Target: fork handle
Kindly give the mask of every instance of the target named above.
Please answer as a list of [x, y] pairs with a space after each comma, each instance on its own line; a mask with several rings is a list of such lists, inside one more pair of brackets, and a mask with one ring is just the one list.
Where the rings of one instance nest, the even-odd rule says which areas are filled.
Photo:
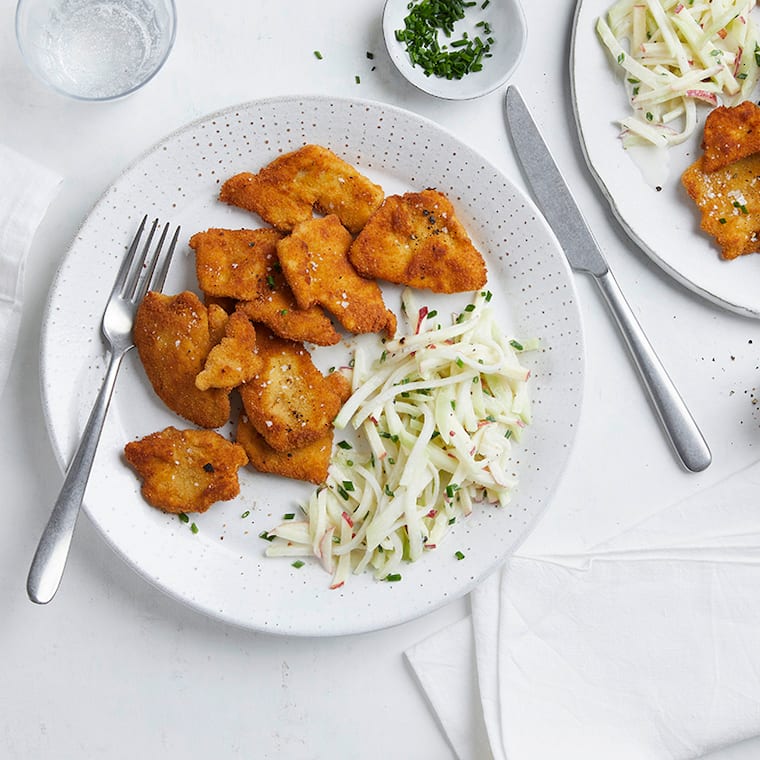
[[27, 594], [34, 603], [45, 604], [51, 600], [59, 587], [69, 552], [73, 534], [104, 423], [120, 364], [125, 352], [121, 351], [111, 355], [103, 382], [74, 456], [70, 464], [50, 517], [41, 537], [31, 565], [27, 581]]

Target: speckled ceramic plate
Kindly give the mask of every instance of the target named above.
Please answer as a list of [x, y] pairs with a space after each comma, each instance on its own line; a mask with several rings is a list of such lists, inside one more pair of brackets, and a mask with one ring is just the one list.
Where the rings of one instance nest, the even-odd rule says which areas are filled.
[[[70, 460], [104, 371], [104, 351], [99, 332], [100, 316], [119, 262], [141, 218], [146, 213], [182, 226], [181, 244], [165, 288], [168, 293], [194, 286], [194, 262], [186, 243], [193, 232], [210, 227], [260, 226], [256, 217], [217, 202], [220, 183], [235, 172], [258, 169], [280, 154], [311, 142], [330, 147], [392, 193], [435, 186], [450, 196], [474, 241], [487, 256], [490, 288], [505, 327], [522, 336], [539, 336], [542, 348], [527, 360], [532, 369], [535, 423], [527, 430], [513, 464], [521, 483], [509, 510], [483, 506], [455, 527], [445, 543], [414, 565], [405, 566], [400, 583], [377, 582], [369, 575], [354, 576], [341, 589], [329, 590], [330, 577], [313, 561], [296, 570], [288, 559], [266, 558], [260, 533], [275, 526], [311, 486], [246, 470], [241, 476], [241, 495], [193, 518], [199, 531], [147, 505], [140, 496], [138, 480], [121, 458], [124, 443], [170, 425], [184, 425], [156, 399], [132, 351], [122, 367], [86, 498], [84, 508], [108, 541], [141, 574], [169, 594], [210, 615], [249, 628], [283, 634], [334, 635], [374, 630], [410, 620], [468, 592], [522, 540], [549, 502], [570, 451], [580, 410], [584, 367], [581, 323], [570, 272], [556, 241], [532, 203], [486, 160], [431, 122], [404, 111], [370, 102], [311, 97], [262, 100], [213, 114], [174, 133], [143, 156], [114, 183], [87, 217], [56, 277], [45, 316], [41, 358], [43, 398], [50, 434], [61, 464]], [[350, 356], [351, 339], [334, 348], [313, 348], [314, 361], [324, 368]], [[436, 301], [438, 310], [461, 308], [467, 297], [451, 296]], [[399, 291], [384, 287], [387, 305], [399, 311]]]
[[595, 31], [597, 18], [606, 13], [611, 3], [607, 0], [579, 0], [576, 9], [571, 55], [571, 78], [574, 108], [582, 146], [588, 165], [621, 225], [646, 254], [668, 274], [691, 291], [726, 309], [751, 317], [760, 317], [760, 256], [746, 256], [730, 261], [722, 260], [713, 239], [699, 229], [700, 215], [680, 183], [681, 174], [699, 156], [704, 120], [710, 108], [706, 105], [698, 107], [698, 127], [686, 143], [649, 156], [639, 153], [636, 159], [621, 146], [619, 121], [631, 112], [622, 77], [610, 64], [609, 55], [600, 42]]

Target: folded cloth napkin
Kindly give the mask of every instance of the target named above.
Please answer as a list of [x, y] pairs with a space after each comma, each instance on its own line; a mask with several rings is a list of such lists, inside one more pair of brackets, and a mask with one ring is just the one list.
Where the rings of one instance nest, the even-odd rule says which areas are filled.
[[658, 513], [632, 529], [580, 556], [514, 556], [472, 594], [471, 616], [416, 645], [405, 653], [459, 758], [507, 760], [671, 760], [692, 759], [760, 734], [760, 461], [704, 491]]
[[0, 176], [2, 180], [0, 187], [0, 394], [5, 386], [15, 349], [20, 321], [23, 296], [23, 275], [25, 258], [36, 230], [60, 182], [61, 177], [5, 146], [0, 145]]

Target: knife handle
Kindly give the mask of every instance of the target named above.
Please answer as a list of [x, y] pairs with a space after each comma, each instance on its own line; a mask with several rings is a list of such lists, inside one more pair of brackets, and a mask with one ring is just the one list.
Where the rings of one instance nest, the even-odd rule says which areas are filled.
[[612, 273], [608, 270], [603, 274], [594, 277], [601, 290], [630, 351], [640, 375], [672, 445], [685, 467], [690, 471], [698, 472], [707, 468], [712, 460], [710, 449], [686, 406], [635, 317]]

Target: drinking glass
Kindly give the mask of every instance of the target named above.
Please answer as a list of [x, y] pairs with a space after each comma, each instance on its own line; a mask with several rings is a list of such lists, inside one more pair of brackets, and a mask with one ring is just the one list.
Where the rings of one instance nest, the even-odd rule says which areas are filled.
[[99, 101], [119, 98], [135, 91], [151, 79], [163, 65], [172, 47], [176, 31], [176, 12], [174, 0], [19, 0], [16, 12], [16, 33], [19, 46], [27, 64], [35, 74], [59, 92], [77, 99]]

